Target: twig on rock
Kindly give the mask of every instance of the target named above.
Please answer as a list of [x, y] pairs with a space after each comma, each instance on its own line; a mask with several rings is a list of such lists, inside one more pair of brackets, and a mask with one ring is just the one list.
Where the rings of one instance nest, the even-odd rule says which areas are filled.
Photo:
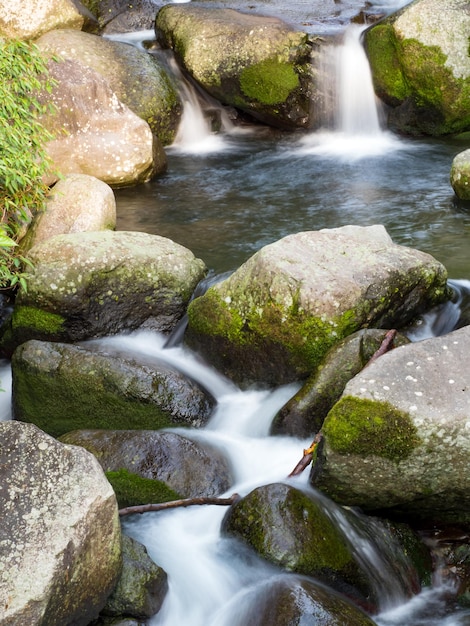
[[194, 505], [219, 505], [226, 506], [231, 505], [238, 501], [240, 498], [239, 494], [234, 493], [228, 498], [206, 497], [199, 497], [183, 499], [160, 503], [131, 506], [120, 509], [118, 512], [120, 517], [132, 514], [142, 514], [148, 512], [161, 511], [175, 508], [186, 507]]
[[380, 346], [367, 363], [365, 367], [366, 367], [377, 359], [384, 354], [394, 348], [393, 343], [397, 333], [397, 330], [391, 328], [386, 334]]
[[292, 471], [288, 476], [289, 477], [300, 475], [308, 465], [312, 462], [316, 449], [318, 445], [322, 439], [322, 433], [317, 433], [314, 438], [313, 442], [309, 448], [304, 450], [302, 459], [300, 460]]

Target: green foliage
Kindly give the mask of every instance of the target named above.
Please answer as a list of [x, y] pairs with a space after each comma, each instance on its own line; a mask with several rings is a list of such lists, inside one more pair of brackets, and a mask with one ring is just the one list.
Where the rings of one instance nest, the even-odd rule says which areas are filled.
[[48, 187], [43, 181], [43, 176], [51, 167], [45, 148], [45, 143], [53, 137], [40, 123], [40, 116], [45, 113], [50, 105], [41, 103], [38, 96], [42, 92], [50, 92], [53, 85], [48, 77], [47, 62], [35, 45], [27, 42], [17, 41], [4, 41], [0, 40], [0, 141], [0, 288], [26, 287], [28, 263], [18, 252], [17, 243], [23, 226], [28, 223], [36, 212], [44, 208]]

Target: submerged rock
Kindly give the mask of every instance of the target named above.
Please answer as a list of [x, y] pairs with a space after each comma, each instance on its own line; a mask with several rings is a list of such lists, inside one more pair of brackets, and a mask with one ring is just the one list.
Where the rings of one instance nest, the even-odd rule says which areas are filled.
[[468, 34], [470, 30], [470, 17], [467, 0], [415, 0], [403, 9], [368, 29], [365, 34], [365, 44], [371, 67], [376, 93], [390, 106], [389, 123], [403, 133], [437, 135], [462, 132], [470, 129], [470, 58], [468, 52]]
[[470, 445], [470, 371], [467, 365], [470, 346], [470, 327], [466, 326], [443, 337], [430, 339], [400, 347], [376, 360], [348, 383], [341, 398], [326, 417], [322, 430], [325, 441], [321, 457], [312, 471], [312, 479], [315, 485], [340, 504], [358, 506], [367, 511], [380, 511], [414, 520], [441, 523], [470, 521], [470, 479], [468, 468]]
[[[388, 331], [376, 329], [365, 329], [350, 335], [330, 350], [315, 374], [311, 376], [297, 393], [280, 410], [274, 418], [271, 429], [271, 434], [287, 434], [299, 437], [307, 437], [319, 432], [327, 413], [340, 397], [347, 382], [362, 370], [380, 347]], [[390, 349], [410, 342], [404, 335], [398, 334], [394, 339]]]
[[446, 269], [431, 256], [422, 252], [394, 244], [382, 226], [364, 228], [350, 226], [337, 229], [307, 232], [290, 235], [261, 249], [226, 280], [211, 287], [204, 295], [193, 300], [188, 307], [188, 328], [185, 340], [225, 374], [243, 384], [255, 382], [278, 384], [305, 378], [316, 370], [331, 347], [350, 334], [364, 327], [400, 328], [421, 312], [448, 297]]
[[19, 294], [5, 341], [15, 346], [31, 338], [58, 341], [79, 341], [143, 327], [164, 332], [172, 330], [183, 316], [196, 285], [204, 277], [206, 269], [204, 262], [195, 258], [191, 251], [164, 237], [137, 232], [122, 232], [103, 231], [58, 235], [35, 246], [29, 251], [28, 256], [34, 266], [28, 279], [28, 291]]
[[173, 369], [156, 361], [140, 361], [127, 357], [97, 352], [73, 345], [32, 340], [21, 345], [15, 352], [12, 359], [12, 408], [15, 419], [33, 423], [55, 437], [76, 429], [104, 428], [113, 430], [122, 429], [157, 429], [168, 426], [183, 425], [201, 426], [209, 417], [215, 402], [199, 385]]
[[115, 496], [96, 459], [82, 448], [61, 444], [31, 424], [8, 421], [0, 423], [0, 508], [2, 512], [2, 523], [0, 547], [0, 596], [2, 608], [1, 626], [16, 626], [23, 624], [30, 626], [85, 626], [99, 614], [116, 583], [121, 569], [121, 535]]
[[343, 596], [314, 580], [305, 577], [280, 575], [260, 582], [249, 594], [233, 616], [230, 622], [231, 626], [267, 626], [292, 626], [296, 625], [315, 626], [337, 626], [341, 625], [354, 626], [372, 626], [376, 623], [357, 607], [351, 603]]
[[178, 60], [193, 79], [213, 97], [225, 104], [233, 106], [268, 124], [283, 128], [305, 127], [309, 126], [311, 81], [311, 56], [312, 48], [307, 35], [276, 18], [251, 15], [230, 9], [208, 8], [198, 6], [166, 4], [158, 13], [156, 21], [157, 39], [162, 45], [173, 49]]
[[[105, 472], [115, 472], [122, 469], [142, 478], [162, 481], [182, 497], [217, 496], [228, 490], [233, 482], [228, 462], [219, 451], [212, 446], [192, 440], [174, 432], [138, 431], [128, 431], [82, 430], [68, 433], [61, 437], [61, 441], [84, 447], [96, 456]], [[129, 481], [134, 485], [136, 505], [148, 503], [144, 496], [139, 496], [139, 484], [129, 476]]]

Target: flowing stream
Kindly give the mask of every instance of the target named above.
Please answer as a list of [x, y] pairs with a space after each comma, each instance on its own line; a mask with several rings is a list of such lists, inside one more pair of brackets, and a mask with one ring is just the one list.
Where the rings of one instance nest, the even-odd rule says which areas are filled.
[[[332, 95], [336, 112], [333, 125], [311, 134], [285, 134], [255, 126], [241, 129], [228, 125], [216, 136], [203, 116], [200, 97], [187, 84], [184, 89], [185, 115], [176, 143], [168, 149], [169, 173], [140, 188], [117, 191], [118, 228], [150, 232], [166, 236], [186, 246], [203, 259], [214, 275], [233, 270], [262, 246], [292, 232], [351, 224], [365, 225], [383, 223], [396, 242], [430, 252], [447, 266], [457, 295], [455, 301], [426, 316], [412, 333], [415, 340], [452, 331], [470, 294], [468, 248], [470, 229], [468, 206], [456, 200], [448, 181], [452, 156], [465, 147], [458, 141], [405, 140], [383, 129], [373, 90], [367, 61], [360, 43], [361, 27], [348, 27], [342, 47], [328, 50], [324, 63], [330, 78], [332, 65], [337, 76]], [[211, 506], [136, 516], [123, 522], [127, 533], [146, 544], [150, 554], [169, 574], [169, 593], [161, 611], [148, 624], [170, 626], [183, 622], [196, 626], [245, 626], [244, 615], [260, 588], [282, 574], [219, 532], [225, 510]], [[234, 484], [230, 492], [243, 495], [260, 485], [286, 480], [309, 441], [267, 436], [274, 414], [298, 388], [294, 384], [271, 391], [241, 391], [173, 341], [139, 332], [132, 336], [106, 339], [119, 347], [167, 360], [207, 387], [217, 400], [217, 407], [209, 423], [203, 430], [179, 429], [184, 436], [208, 442], [222, 451], [233, 468]], [[373, 618], [379, 626], [462, 626], [469, 623], [469, 611], [449, 611], [446, 600], [449, 589], [436, 578], [435, 585], [407, 601], [385, 564], [383, 548], [368, 536], [359, 536], [336, 505], [316, 494], [350, 540], [380, 589], [381, 613]], [[306, 473], [290, 481], [302, 489], [308, 489]], [[384, 0], [386, 11], [392, 4]]]
[[[184, 88], [185, 116], [176, 143], [168, 149], [169, 168], [167, 174], [143, 186], [116, 191], [119, 230], [140, 230], [165, 236], [190, 248], [215, 275], [235, 269], [260, 247], [293, 232], [352, 224], [363, 225], [383, 223], [395, 241], [433, 254], [446, 265], [460, 298], [437, 311], [430, 313], [414, 331], [414, 340], [451, 331], [460, 315], [462, 303], [470, 300], [470, 262], [469, 258], [470, 214], [467, 204], [456, 201], [448, 181], [452, 156], [467, 147], [458, 140], [406, 140], [383, 130], [357, 28], [349, 28], [343, 47], [333, 52], [338, 72], [337, 92], [338, 114], [334, 126], [312, 134], [282, 133], [257, 126], [237, 128], [227, 124], [222, 134], [214, 135], [200, 108], [200, 98], [187, 84]], [[219, 532], [225, 508], [206, 506], [133, 516], [124, 521], [125, 532], [144, 543], [153, 559], [169, 574], [169, 592], [161, 611], [147, 623], [151, 626], [173, 626], [184, 623], [193, 626], [246, 626], [242, 616], [259, 588], [283, 574]], [[175, 342], [156, 334], [141, 333], [99, 340], [133, 353], [147, 354], [171, 363], [206, 387], [218, 401], [213, 416], [204, 430], [178, 429], [181, 434], [217, 446], [230, 461], [235, 481], [229, 493], [245, 494], [257, 486], [287, 479], [309, 441], [267, 435], [275, 412], [297, 391], [296, 384], [273, 390], [242, 391]], [[385, 567], [380, 545], [361, 535], [343, 518], [341, 508], [317, 494], [355, 546], [377, 581], [383, 600], [380, 614], [373, 618], [378, 626], [462, 626], [470, 623], [470, 611], [449, 611], [446, 601], [447, 588], [439, 582], [407, 601]], [[308, 470], [290, 482], [300, 488], [308, 490]], [[0, 408], [0, 420], [9, 418], [8, 392]], [[3, 387], [8, 391], [9, 372], [7, 363], [0, 373]], [[143, 34], [130, 38], [133, 45], [140, 45]]]

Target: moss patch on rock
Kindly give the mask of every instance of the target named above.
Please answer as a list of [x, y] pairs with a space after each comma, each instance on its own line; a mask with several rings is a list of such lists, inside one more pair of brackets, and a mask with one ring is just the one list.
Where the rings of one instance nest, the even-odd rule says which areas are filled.
[[284, 102], [292, 91], [299, 86], [299, 78], [291, 64], [274, 59], [267, 59], [263, 61], [245, 68], [240, 75], [240, 83], [242, 91], [246, 96], [263, 104], [272, 105]]
[[17, 306], [14, 310], [12, 318], [12, 330], [21, 329], [27, 329], [36, 336], [55, 336], [60, 334], [64, 331], [65, 319], [63, 316], [30, 306]]
[[386, 402], [345, 396], [329, 412], [322, 429], [323, 434], [332, 450], [340, 454], [357, 455], [363, 457], [378, 456], [397, 462], [408, 457], [420, 443], [416, 427], [409, 416]]
[[124, 508], [130, 506], [134, 506], [172, 501], [181, 499], [181, 495], [174, 491], [163, 482], [155, 479], [144, 478], [125, 469], [121, 469], [117, 471], [109, 471], [105, 473], [107, 478], [115, 492], [119, 507]]

